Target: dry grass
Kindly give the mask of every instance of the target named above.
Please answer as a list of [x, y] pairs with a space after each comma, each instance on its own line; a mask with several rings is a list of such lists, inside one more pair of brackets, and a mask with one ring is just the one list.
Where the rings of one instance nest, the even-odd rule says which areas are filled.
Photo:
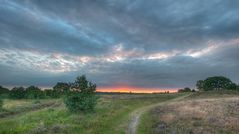
[[171, 133], [194, 134], [205, 134], [232, 133], [239, 134], [239, 97], [231, 97], [229, 98], [225, 98], [221, 99], [219, 98], [207, 99], [187, 100], [179, 102], [175, 102], [162, 107], [159, 107], [151, 111], [152, 117], [154, 124], [154, 129], [153, 133]]

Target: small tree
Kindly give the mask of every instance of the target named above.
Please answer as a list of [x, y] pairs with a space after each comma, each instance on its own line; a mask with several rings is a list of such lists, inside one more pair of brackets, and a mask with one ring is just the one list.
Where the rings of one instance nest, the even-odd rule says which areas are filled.
[[10, 91], [8, 91], [10, 90], [1, 86], [0, 87], [0, 97], [5, 98], [7, 98]]
[[43, 98], [43, 94], [40, 88], [39, 88], [35, 86], [28, 86], [30, 87], [26, 88], [26, 98], [31, 99], [38, 99]]
[[203, 80], [199, 80], [198, 82], [197, 80], [196, 86], [199, 91], [203, 90], [204, 81]]
[[178, 90], [179, 94], [181, 92], [191, 92], [192, 90], [188, 87], [183, 88], [185, 89], [180, 89]]
[[60, 91], [58, 92], [63, 92], [65, 90], [69, 90], [70, 88], [70, 84], [62, 82], [58, 82], [53, 88], [55, 90]]
[[87, 111], [92, 111], [94, 108], [96, 104], [97, 100], [97, 98], [95, 94], [96, 89], [96, 85], [91, 83], [92, 82], [87, 81], [87, 80], [85, 76], [86, 75], [82, 75], [82, 76], [77, 77], [75, 82], [72, 85], [72, 89], [74, 90], [71, 94], [66, 97], [65, 102], [66, 107], [72, 112]]
[[10, 92], [9, 96], [11, 97], [9, 98], [18, 99], [23, 99], [25, 96], [25, 89], [22, 87], [14, 87]]

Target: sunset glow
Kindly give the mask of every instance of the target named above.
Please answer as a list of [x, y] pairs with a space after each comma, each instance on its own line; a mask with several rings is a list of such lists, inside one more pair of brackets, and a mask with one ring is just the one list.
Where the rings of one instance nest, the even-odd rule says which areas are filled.
[[153, 88], [148, 88], [132, 87], [99, 87], [98, 89], [97, 87], [97, 92], [114, 92], [129, 93], [163, 93], [169, 91], [171, 93], [177, 92], [177, 89], [169, 89]]

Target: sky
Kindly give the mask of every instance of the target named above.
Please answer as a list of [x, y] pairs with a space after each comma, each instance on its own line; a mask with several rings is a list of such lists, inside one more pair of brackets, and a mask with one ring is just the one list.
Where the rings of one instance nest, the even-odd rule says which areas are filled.
[[85, 74], [89, 80], [97, 84], [98, 89], [113, 91], [129, 90], [135, 91], [151, 91], [174, 90], [179, 88], [188, 87], [194, 88], [197, 80], [204, 79], [210, 76], [225, 76], [231, 79], [234, 83], [239, 83], [239, 1], [233, 0], [152, 0], [48, 0], [0, 0], [0, 85], [9, 86], [23, 86], [34, 85], [42, 87], [51, 87], [60, 81], [65, 82], [72, 82], [79, 75]]

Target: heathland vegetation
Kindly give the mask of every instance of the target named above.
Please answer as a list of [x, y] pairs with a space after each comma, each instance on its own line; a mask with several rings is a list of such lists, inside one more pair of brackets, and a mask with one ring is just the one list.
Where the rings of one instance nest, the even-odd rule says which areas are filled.
[[196, 82], [196, 89], [191, 89], [188, 87], [178, 90], [179, 93], [137, 94], [130, 93], [128, 94], [113, 93], [109, 94], [96, 92], [96, 85], [88, 81], [84, 75], [76, 78], [75, 82], [64, 83], [66, 82], [59, 82], [51, 89], [47, 89], [43, 90], [35, 86], [30, 86], [26, 88], [22, 87], [15, 87], [10, 90], [0, 86], [0, 133], [31, 133], [35, 134], [40, 133], [51, 134], [55, 133], [70, 134], [76, 134], [81, 133], [88, 134], [105, 133], [103, 134], [120, 133], [183, 133], [187, 134], [192, 133], [234, 133], [238, 132], [239, 112], [238, 106], [239, 96], [239, 87], [228, 78], [221, 76], [210, 77]]

